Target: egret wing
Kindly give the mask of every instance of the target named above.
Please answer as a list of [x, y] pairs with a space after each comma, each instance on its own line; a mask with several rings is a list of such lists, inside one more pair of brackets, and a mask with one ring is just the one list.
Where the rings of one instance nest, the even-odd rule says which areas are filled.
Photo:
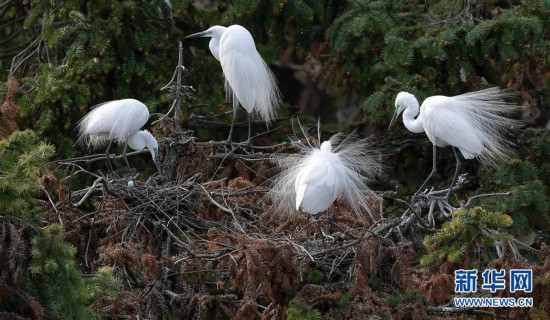
[[78, 124], [79, 132], [79, 141], [86, 141], [96, 146], [102, 144], [102, 139], [89, 139], [89, 135], [104, 136], [119, 142], [123, 142], [127, 140], [128, 135], [137, 132], [147, 121], [149, 117], [149, 112], [146, 106], [138, 100], [132, 99], [124, 99], [107, 102], [94, 107]]
[[[450, 145], [459, 148], [466, 158], [472, 158], [480, 154], [483, 148], [483, 144], [478, 137], [475, 129], [470, 122], [468, 117], [463, 114], [458, 106], [454, 105], [452, 98], [439, 96], [426, 99], [421, 108], [421, 119], [426, 133], [432, 143], [441, 146], [445, 146]], [[431, 98], [439, 98], [437, 100]]]
[[276, 108], [280, 101], [280, 95], [274, 75], [257, 51], [252, 37], [246, 29], [237, 25], [228, 28], [224, 33], [220, 41], [220, 48], [219, 53], [221, 65], [227, 82], [226, 87], [227, 95], [231, 97], [235, 106], [235, 99], [246, 109], [248, 113], [255, 112], [264, 120], [268, 123], [276, 117]]
[[322, 162], [315, 159], [310, 159], [301, 170], [298, 174], [295, 181], [296, 201], [296, 210], [298, 210], [304, 198], [307, 189], [309, 185], [313, 185], [317, 186], [326, 184], [324, 177], [328, 170], [327, 165]]

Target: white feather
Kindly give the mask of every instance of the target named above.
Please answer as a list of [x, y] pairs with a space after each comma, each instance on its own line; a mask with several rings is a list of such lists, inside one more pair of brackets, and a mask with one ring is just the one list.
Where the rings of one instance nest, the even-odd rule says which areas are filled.
[[248, 30], [238, 24], [227, 27], [219, 26], [213, 26], [206, 30], [187, 37], [211, 37], [209, 44], [210, 51], [215, 58], [220, 61], [225, 79], [224, 86], [227, 100], [233, 103], [234, 109], [241, 105], [250, 113], [254, 113], [268, 123], [275, 119], [277, 106], [281, 103], [281, 97], [275, 76], [256, 49], [254, 39]]
[[[272, 188], [267, 195], [272, 202], [276, 210], [288, 214], [299, 208], [311, 214], [315, 214], [326, 210], [337, 198], [361, 217], [361, 212], [366, 210], [372, 217], [375, 213], [369, 204], [368, 200], [382, 200], [377, 194], [367, 186], [368, 182], [381, 172], [380, 155], [378, 151], [374, 150], [368, 139], [358, 139], [354, 133], [348, 136], [336, 134], [322, 144], [321, 148], [307, 146], [299, 141], [294, 140], [295, 145], [299, 147], [301, 152], [297, 154], [283, 157], [275, 155], [273, 159], [281, 171], [271, 180]], [[326, 146], [336, 146], [332, 151]]]
[[232, 100], [235, 106], [239, 103], [250, 113], [254, 112], [267, 122], [272, 121], [276, 116], [276, 108], [281, 103], [281, 99], [276, 80], [271, 70], [257, 51], [255, 45], [254, 41], [249, 31], [240, 25], [232, 25], [225, 30], [220, 39], [220, 46], [219, 53], [222, 69], [227, 83], [225, 87], [227, 94]]
[[85, 144], [94, 148], [104, 146], [110, 140], [120, 143], [125, 143], [129, 135], [137, 132], [148, 120], [149, 116], [149, 112], [146, 106], [138, 100], [132, 99], [123, 99], [103, 103], [96, 106], [78, 123], [79, 135], [77, 143]]

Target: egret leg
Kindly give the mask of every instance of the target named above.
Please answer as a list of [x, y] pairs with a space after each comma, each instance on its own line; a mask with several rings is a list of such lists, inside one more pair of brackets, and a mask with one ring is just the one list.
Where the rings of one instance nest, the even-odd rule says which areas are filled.
[[317, 220], [314, 216], [314, 221], [320, 233], [322, 242], [324, 247], [326, 248], [325, 238], [325, 234], [323, 230], [322, 231], [321, 222], [318, 218]]
[[436, 172], [437, 171], [436, 166], [436, 146], [437, 145], [433, 144], [433, 164], [431, 172], [427, 178], [421, 186], [414, 195], [411, 202], [412, 202], [413, 206], [416, 202], [416, 199], [420, 193], [425, 187], [428, 182], [432, 179]]
[[246, 147], [248, 151], [251, 151], [252, 147], [251, 140], [251, 115], [249, 112], [248, 117], [248, 137]]
[[461, 167], [461, 162], [457, 153], [455, 147], [452, 147], [452, 150], [456, 160], [456, 164], [455, 171], [452, 181], [446, 196], [445, 195], [445, 200], [448, 202], [450, 195], [452, 194], [453, 188], [457, 180]]
[[114, 172], [111, 161], [110, 156], [110, 149], [112, 144], [112, 140], [109, 140], [109, 142], [106, 151], [106, 161], [107, 169], [111, 171], [111, 173], [115, 173]]
[[230, 129], [229, 136], [227, 140], [227, 144], [230, 145], [232, 144], [232, 136], [237, 113], [237, 109], [234, 105], [233, 112], [232, 123]]
[[130, 166], [128, 161], [127, 158], [127, 149], [128, 143], [125, 143], [123, 151], [123, 157], [128, 168], [128, 170], [130, 170]]

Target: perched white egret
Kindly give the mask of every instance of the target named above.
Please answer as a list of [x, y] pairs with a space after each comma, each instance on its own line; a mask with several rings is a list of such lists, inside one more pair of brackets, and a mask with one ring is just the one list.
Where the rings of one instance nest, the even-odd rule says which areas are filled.
[[433, 144], [433, 165], [431, 173], [413, 197], [412, 202], [416, 201], [417, 196], [436, 172], [436, 147], [451, 146], [456, 160], [455, 174], [444, 200], [448, 202], [449, 197], [459, 174], [461, 163], [455, 148], [459, 149], [465, 159], [471, 159], [477, 157], [482, 163], [492, 165], [502, 160], [507, 160], [512, 154], [512, 143], [506, 140], [504, 133], [509, 129], [520, 127], [522, 122], [505, 117], [505, 115], [519, 110], [519, 106], [507, 102], [504, 100], [515, 95], [510, 91], [495, 87], [451, 97], [438, 95], [426, 98], [420, 107], [415, 95], [405, 92], [400, 92], [397, 96], [395, 102], [395, 112], [390, 124], [390, 128], [403, 111], [403, 121], [407, 129], [414, 133], [425, 133]]
[[149, 115], [148, 108], [140, 101], [133, 99], [122, 99], [99, 104], [78, 123], [79, 135], [78, 142], [85, 144], [93, 148], [101, 147], [107, 145], [107, 162], [110, 167], [109, 156], [109, 150], [113, 141], [124, 145], [124, 158], [127, 164], [126, 153], [126, 145], [137, 151], [145, 150], [145, 146], [149, 150], [159, 172], [160, 172], [160, 162], [158, 156], [158, 143], [152, 134], [146, 130], [138, 130], [148, 121]]
[[228, 142], [231, 143], [234, 124], [239, 103], [249, 114], [249, 126], [247, 142], [250, 146], [251, 132], [250, 116], [252, 112], [268, 123], [275, 119], [277, 106], [281, 103], [281, 96], [273, 73], [262, 58], [256, 49], [255, 43], [249, 31], [240, 25], [234, 25], [227, 27], [215, 25], [204, 31], [187, 36], [186, 38], [197, 37], [210, 37], [209, 47], [213, 56], [220, 62], [225, 79], [226, 98], [233, 103], [233, 117]]
[[276, 207], [284, 212], [291, 212], [295, 210], [300, 210], [313, 215], [328, 209], [337, 198], [341, 200], [359, 216], [362, 210], [366, 210], [369, 215], [374, 218], [374, 212], [367, 200], [381, 200], [379, 196], [367, 186], [368, 182], [381, 172], [380, 155], [378, 151], [373, 149], [368, 139], [358, 139], [354, 133], [347, 136], [341, 134], [335, 134], [328, 141], [324, 141], [319, 148], [296, 141], [302, 152], [294, 156], [286, 157], [275, 157], [274, 159], [281, 169], [280, 173], [273, 178], [273, 186], [268, 195]]

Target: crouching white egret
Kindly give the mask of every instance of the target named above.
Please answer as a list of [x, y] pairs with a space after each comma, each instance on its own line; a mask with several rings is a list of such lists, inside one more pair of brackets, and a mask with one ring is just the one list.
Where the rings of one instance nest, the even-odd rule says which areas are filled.
[[507, 160], [512, 154], [512, 143], [507, 140], [504, 135], [505, 131], [521, 125], [520, 121], [505, 117], [505, 115], [519, 110], [519, 106], [507, 102], [504, 100], [515, 95], [508, 90], [501, 90], [496, 87], [451, 97], [439, 95], [426, 98], [420, 107], [415, 95], [405, 92], [400, 92], [397, 96], [395, 102], [395, 112], [390, 124], [390, 129], [398, 116], [403, 112], [403, 121], [407, 129], [414, 133], [425, 133], [433, 144], [433, 165], [431, 173], [412, 198], [414, 204], [419, 194], [436, 172], [436, 147], [451, 146], [456, 160], [455, 173], [448, 191], [444, 199], [447, 203], [459, 174], [461, 162], [455, 148], [457, 147], [466, 160], [477, 157], [482, 163], [492, 165], [498, 162]]
[[110, 168], [109, 150], [113, 141], [119, 143], [124, 144], [124, 158], [129, 168], [126, 156], [126, 147], [130, 146], [133, 150], [140, 151], [146, 147], [150, 152], [158, 171], [161, 171], [158, 153], [158, 143], [152, 134], [146, 130], [138, 130], [148, 121], [149, 115], [148, 108], [140, 101], [133, 99], [121, 99], [100, 104], [93, 108], [78, 124], [79, 134], [78, 142], [85, 144], [94, 148], [101, 147], [107, 144], [107, 163]]
[[298, 145], [302, 152], [296, 155], [284, 157], [274, 157], [275, 162], [279, 165], [281, 172], [273, 178], [273, 186], [268, 194], [276, 208], [285, 212], [291, 212], [300, 209], [305, 212], [313, 215], [328, 209], [334, 201], [338, 198], [361, 218], [361, 210], [365, 210], [374, 219], [374, 211], [369, 204], [368, 200], [381, 200], [379, 196], [366, 185], [381, 171], [381, 165], [379, 161], [380, 153], [373, 149], [368, 139], [358, 139], [356, 135], [353, 133], [347, 136], [340, 134], [333, 135], [328, 141], [324, 141], [319, 148], [304, 144], [298, 141]]
[[262, 58], [256, 49], [255, 43], [249, 31], [240, 25], [234, 25], [227, 27], [215, 25], [204, 31], [187, 36], [186, 38], [199, 37], [210, 37], [209, 47], [213, 56], [220, 62], [225, 79], [226, 98], [233, 103], [233, 116], [229, 136], [227, 141], [231, 144], [233, 131], [237, 110], [239, 104], [245, 108], [249, 115], [248, 119], [249, 123], [247, 143], [250, 147], [251, 131], [250, 119], [252, 111], [268, 124], [275, 119], [277, 106], [281, 103], [281, 96], [273, 73]]

